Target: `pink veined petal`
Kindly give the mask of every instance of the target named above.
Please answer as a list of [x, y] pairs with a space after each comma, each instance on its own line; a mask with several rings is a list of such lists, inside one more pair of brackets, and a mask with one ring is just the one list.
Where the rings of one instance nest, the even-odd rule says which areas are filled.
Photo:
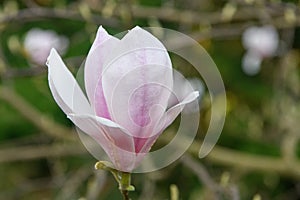
[[122, 128], [117, 124], [107, 119], [90, 115], [81, 115], [71, 114], [68, 116], [74, 124], [84, 132], [89, 135], [101, 146], [115, 166], [119, 170], [129, 172], [133, 170], [135, 165], [136, 153], [135, 155], [134, 149], [133, 138], [128, 134], [126, 130]]
[[[164, 130], [166, 128], [171, 124], [183, 109], [186, 105], [196, 100], [199, 95], [199, 92], [195, 91], [191, 93], [181, 102], [169, 109], [164, 115], [157, 123], [154, 130], [153, 131], [152, 129], [153, 133], [150, 138], [145, 139], [141, 138], [135, 138], [135, 142], [140, 139], [143, 143], [143, 145], [139, 147], [139, 151], [136, 153], [143, 154], [149, 152], [154, 143]], [[136, 142], [135, 145], [137, 145]]]
[[159, 133], [157, 133], [150, 137], [144, 140], [146, 141], [143, 141], [143, 145], [141, 147], [140, 145], [137, 153], [140, 154], [144, 154], [148, 153], [155, 142], [162, 132]]
[[[116, 50], [108, 57], [104, 66], [102, 83], [104, 95], [113, 121], [125, 128], [136, 138], [148, 138], [152, 133], [153, 127], [159, 119], [167, 106], [167, 102], [171, 92], [173, 83], [172, 74], [172, 65], [167, 51], [163, 45], [159, 40], [143, 29], [137, 27], [128, 32], [120, 41]], [[160, 107], [160, 111], [152, 112], [153, 107]]]
[[97, 86], [97, 82], [102, 83], [101, 78], [103, 67], [103, 63], [106, 56], [110, 54], [117, 44], [119, 40], [115, 38], [108, 34], [104, 28], [100, 26], [97, 33], [95, 40], [90, 50], [86, 60], [84, 72], [84, 76], [86, 92], [92, 107], [94, 108], [96, 104], [97, 109], [95, 111], [98, 116], [110, 119], [110, 115], [109, 115], [107, 106], [106, 105], [106, 101], [103, 94], [102, 85]]
[[75, 79], [71, 73], [67, 68], [60, 57], [55, 49], [52, 49], [48, 58], [47, 64], [49, 72], [48, 73], [48, 78], [50, 89], [55, 100], [62, 110], [67, 114], [71, 113], [70, 112], [82, 114], [93, 114], [92, 110], [86, 98], [78, 84]]

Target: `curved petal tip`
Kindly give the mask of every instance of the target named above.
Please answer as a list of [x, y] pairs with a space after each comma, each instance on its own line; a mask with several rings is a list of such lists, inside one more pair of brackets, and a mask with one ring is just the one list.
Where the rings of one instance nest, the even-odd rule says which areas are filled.
[[55, 48], [51, 48], [50, 53], [48, 57], [46, 62], [46, 66], [49, 67], [50, 65], [50, 60], [55, 59], [55, 56], [57, 59], [57, 56], [60, 57], [56, 49]]

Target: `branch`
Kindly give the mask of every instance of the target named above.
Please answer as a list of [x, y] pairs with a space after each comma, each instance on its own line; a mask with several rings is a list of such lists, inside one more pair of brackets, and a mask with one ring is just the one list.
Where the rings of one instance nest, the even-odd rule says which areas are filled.
[[[261, 171], [274, 172], [287, 175], [300, 177], [300, 162], [297, 160], [292, 160], [287, 163], [281, 158], [279, 158], [261, 155], [253, 155], [222, 147], [216, 145], [211, 152], [205, 159], [218, 164], [241, 168], [251, 171]], [[72, 140], [76, 140], [70, 133], [70, 129], [56, 123], [34, 108], [20, 96], [16, 93], [2, 85], [0, 88], [0, 98], [8, 103], [25, 117], [32, 123], [41, 130], [50, 135], [57, 138]], [[83, 152], [74, 144], [74, 149], [69, 151], [61, 150], [61, 151], [51, 148], [32, 150], [25, 149], [11, 150], [0, 152], [0, 162], [5, 162], [28, 159], [33, 159], [50, 156], [66, 155], [76, 155]], [[197, 156], [201, 145], [200, 141], [195, 141], [188, 151]], [[169, 143], [169, 139], [162, 136], [159, 139], [165, 143]], [[30, 152], [26, 154], [27, 150]], [[16, 152], [23, 152], [21, 154]]]
[[222, 187], [222, 186], [215, 182], [211, 177], [208, 172], [202, 164], [198, 161], [190, 156], [186, 155], [181, 158], [182, 163], [196, 174], [200, 182], [202, 182], [212, 193], [214, 197], [214, 199], [222, 199], [220, 194], [223, 194], [227, 196], [230, 196], [230, 199], [234, 200], [238, 200], [240, 199], [239, 194], [239, 192], [236, 186], [227, 185]]
[[[233, 166], [236, 168], [241, 168], [250, 171], [255, 171], [274, 172], [291, 176], [296, 176], [300, 179], [300, 161], [296, 160], [291, 161], [287, 164], [283, 158], [279, 158], [262, 155], [252, 155], [248, 153], [244, 153], [239, 151], [226, 148], [222, 147], [216, 145], [210, 153], [205, 159], [218, 164], [229, 166]], [[198, 155], [201, 143], [197, 141], [191, 147], [189, 151], [195, 155]]]
[[0, 149], [0, 163], [9, 162], [11, 162], [23, 160], [31, 160], [44, 158], [55, 157], [59, 157], [75, 155], [82, 155], [87, 153], [87, 152], [83, 147], [82, 145], [74, 143], [69, 143], [71, 144], [66, 144], [44, 145], [39, 145], [41, 146], [36, 145], [21, 147], [17, 147], [2, 149]]
[[[217, 24], [228, 23], [229, 21], [224, 21], [221, 11], [211, 12], [197, 12], [189, 10], [180, 10], [169, 7], [149, 7], [137, 5], [133, 5], [131, 10], [134, 18], [145, 18], [154, 17], [161, 20], [183, 24], [197, 25], [198, 24], [215, 25]], [[237, 10], [231, 19], [230, 22], [235, 22], [259, 20], [262, 18], [257, 13], [257, 8], [253, 6], [248, 6], [246, 7], [242, 7]], [[270, 16], [271, 19], [277, 20], [282, 18], [285, 13], [285, 9], [291, 5], [283, 4], [270, 3], [264, 7], [262, 11], [266, 13], [263, 14]], [[295, 13], [297, 17], [296, 24], [300, 25], [299, 8], [295, 6]], [[115, 15], [119, 17], [123, 8], [122, 6], [118, 6]], [[289, 24], [285, 23], [281, 26], [286, 26]]]
[[221, 189], [219, 185], [212, 179], [208, 172], [205, 168], [201, 163], [199, 163], [190, 156], [186, 155], [184, 155], [181, 159], [182, 163], [187, 167], [193, 171], [197, 176], [200, 181], [201, 182], [209, 189], [215, 194], [217, 194], [219, 193]]
[[57, 199], [75, 199], [79, 189], [83, 182], [90, 176], [91, 176], [92, 172], [93, 172], [90, 167], [84, 166], [80, 168], [66, 177], [67, 179], [61, 186], [61, 188], [59, 193], [56, 198]]
[[[87, 189], [87, 194], [86, 196], [88, 200], [94, 200], [98, 199], [107, 184], [107, 173], [104, 171], [100, 170], [96, 170], [95, 172], [94, 170], [95, 175], [94, 179], [88, 185], [89, 187]], [[101, 196], [102, 198], [104, 197], [102, 196]]]
[[[216, 145], [210, 153], [205, 159], [213, 163], [227, 166], [237, 168], [241, 168], [248, 171], [254, 171], [273, 172], [281, 174], [300, 178], [300, 164], [299, 160], [286, 163], [283, 158], [279, 158], [261, 155], [252, 155], [248, 153], [240, 152], [238, 150], [234, 150]], [[39, 159], [47, 157], [57, 157], [66, 156], [87, 154], [87, 152], [82, 145], [75, 143], [68, 144], [64, 144], [37, 146], [20, 147], [8, 149], [4, 149], [0, 150], [0, 163], [6, 162], [10, 162], [22, 160], [26, 160]], [[200, 148], [201, 142], [195, 141], [189, 149], [188, 151], [197, 157]], [[169, 141], [164, 139], [162, 136], [159, 140], [168, 143]]]
[[[300, 162], [297, 160], [292, 160], [286, 164], [285, 159], [261, 155], [253, 155], [222, 147], [216, 145], [210, 153], [205, 159], [218, 164], [241, 168], [251, 171], [259, 171], [274, 172], [287, 175], [300, 177]], [[0, 86], [0, 99], [4, 100], [17, 110], [39, 129], [52, 136], [59, 138], [71, 140], [75, 141], [75, 137], [70, 134], [70, 130], [54, 122], [35, 109], [20, 96], [4, 86]], [[27, 159], [39, 158], [47, 156], [52, 156], [57, 154], [50, 152], [54, 149], [49, 149], [46, 151], [42, 151], [38, 150], [38, 152], [32, 155], [27, 155], [23, 156], [24, 152], [23, 151], [5, 152], [0, 157], [0, 162]], [[195, 141], [189, 149], [192, 154], [197, 156], [201, 145], [200, 141]], [[159, 139], [167, 144], [170, 140], [162, 135]], [[74, 148], [75, 154], [78, 154], [79, 149]], [[4, 156], [10, 154], [10, 157]], [[22, 152], [22, 154], [16, 153], [17, 152]]]
[[[29, 21], [35, 21], [43, 19], [64, 19], [82, 21], [86, 21], [86, 20], [80, 13], [80, 12], [73, 8], [60, 9], [56, 8], [46, 8], [37, 7], [33, 8], [29, 8], [21, 10], [15, 13], [10, 14], [6, 14], [6, 15], [0, 18], [0, 24], [9, 24], [13, 22], [19, 22], [23, 23]], [[98, 14], [96, 15], [92, 15], [92, 22], [96, 24], [101, 24], [106, 26], [115, 27], [120, 27], [121, 25], [119, 20], [112, 18], [105, 18]]]
[[[227, 166], [236, 168], [240, 168], [249, 171], [254, 171], [273, 172], [289, 176], [300, 178], [300, 160], [292, 160], [287, 164], [284, 159], [279, 157], [274, 157], [263, 155], [254, 155], [236, 150], [231, 149], [217, 145], [215, 145], [211, 152], [204, 159], [214, 163]], [[188, 150], [188, 152], [195, 156], [198, 156], [199, 152], [202, 142], [195, 140]], [[159, 138], [158, 142], [165, 144], [169, 143], [169, 138], [165, 137], [166, 134], [164, 134]]]
[[17, 78], [26, 77], [38, 76], [43, 74], [47, 71], [46, 69], [48, 68], [38, 66], [37, 67], [25, 68], [9, 68], [7, 69], [1, 74], [0, 75], [3, 79]]
[[6, 102], [15, 109], [28, 120], [38, 128], [49, 135], [53, 137], [62, 139], [71, 140], [75, 141], [75, 137], [71, 134], [71, 132], [75, 132], [67, 128], [54, 122], [54, 121], [50, 119], [39, 111], [37, 110], [31, 105], [22, 97], [12, 90], [5, 86], [0, 86], [0, 99]]

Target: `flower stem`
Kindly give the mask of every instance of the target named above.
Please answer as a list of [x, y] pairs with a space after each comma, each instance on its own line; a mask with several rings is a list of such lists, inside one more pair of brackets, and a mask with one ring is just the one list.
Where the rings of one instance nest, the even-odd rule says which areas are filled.
[[129, 191], [133, 191], [134, 189], [134, 188], [131, 184], [131, 174], [127, 172], [119, 172], [118, 175], [118, 180], [117, 180], [119, 184], [119, 188], [123, 196], [123, 199], [126, 200], [130, 200], [129, 195]]
[[127, 190], [121, 190], [121, 192], [123, 196], [123, 200], [130, 200], [129, 195], [129, 191]]
[[129, 195], [129, 191], [133, 191], [135, 190], [134, 186], [131, 185], [131, 174], [127, 172], [117, 171], [119, 170], [114, 169], [111, 163], [104, 161], [100, 161], [95, 164], [95, 169], [100, 169], [110, 171], [113, 175], [115, 179], [118, 183], [119, 187], [119, 189], [122, 195], [124, 200], [130, 200]]

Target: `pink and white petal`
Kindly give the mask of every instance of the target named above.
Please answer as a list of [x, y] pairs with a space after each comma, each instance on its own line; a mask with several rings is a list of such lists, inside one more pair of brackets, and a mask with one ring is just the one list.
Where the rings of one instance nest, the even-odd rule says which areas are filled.
[[95, 116], [89, 115], [81, 115], [71, 114], [68, 116], [76, 126], [84, 132], [92, 137], [103, 149], [109, 157], [112, 162], [116, 168], [116, 169], [129, 172], [133, 170], [135, 163], [136, 155], [134, 149], [133, 138], [126, 132], [128, 131], [124, 129], [117, 124], [109, 120]]
[[[141, 140], [143, 142], [143, 146], [139, 146], [139, 151], [136, 151], [137, 153], [142, 154], [148, 153], [155, 142], [164, 130], [166, 128], [173, 122], [186, 105], [196, 100], [199, 95], [200, 94], [196, 91], [191, 93], [179, 103], [168, 110], [160, 119], [154, 127], [152, 135], [144, 141], [139, 138], [135, 138], [135, 146], [136, 146], [141, 143]], [[137, 139], [139, 142], [136, 144]]]
[[192, 92], [194, 91], [193, 87], [190, 81], [187, 79], [180, 73], [174, 69], [173, 70], [173, 83], [172, 94], [171, 94], [169, 99], [168, 100], [168, 108], [170, 108], [182, 101], [185, 98]]
[[148, 131], [152, 131], [148, 138], [138, 138], [136, 137], [134, 138], [136, 151], [139, 154], [144, 154], [150, 151], [151, 148], [157, 139], [166, 128], [172, 123], [187, 104], [192, 102], [199, 96], [199, 92], [192, 92], [181, 102], [168, 110], [160, 119], [161, 120], [157, 121], [153, 129], [152, 129]]
[[[137, 68], [119, 78], [121, 79], [115, 83], [110, 83], [115, 84], [111, 92], [110, 101], [107, 101], [113, 121], [125, 128], [135, 137], [142, 138], [146, 138], [150, 136], [152, 132], [152, 129], [156, 123], [161, 117], [165, 111], [167, 106], [167, 102], [171, 90], [167, 80], [168, 74], [171, 69], [166, 67], [152, 65], [150, 66], [145, 66], [141, 68]], [[105, 74], [102, 78], [106, 78]]]
[[147, 132], [141, 132], [150, 122], [159, 120], [158, 116], [148, 116], [152, 106], [159, 105], [164, 111], [167, 106], [167, 102], [171, 92], [173, 83], [172, 74], [172, 65], [167, 51], [159, 40], [143, 29], [136, 27], [122, 38], [118, 47], [107, 59], [103, 73], [102, 85], [104, 94], [112, 119], [127, 129], [133, 136], [142, 138], [149, 136], [143, 135]]
[[88, 54], [85, 65], [84, 72], [85, 87], [86, 89], [87, 95], [92, 107], [98, 102], [102, 102], [98, 107], [99, 111], [98, 112], [100, 117], [107, 117], [107, 111], [106, 102], [103, 94], [102, 87], [98, 87], [99, 91], [95, 91], [98, 83], [101, 78], [103, 67], [104, 60], [112, 51], [117, 45], [119, 41], [118, 39], [108, 34], [104, 28], [100, 26], [97, 33], [95, 40]]
[[158, 126], [157, 124], [158, 129], [155, 131], [159, 133], [161, 132], [160, 127], [163, 130], [169, 126], [176, 118], [179, 114], [184, 108], [186, 105], [192, 102], [198, 98], [199, 94], [199, 92], [197, 91], [193, 91], [195, 92], [190, 93], [185, 99], [176, 105], [170, 108], [165, 114], [160, 121], [161, 122]]
[[150, 152], [151, 148], [154, 144], [158, 138], [161, 134], [162, 132], [158, 133], [156, 133], [156, 134], [146, 139], [146, 141], [145, 141], [143, 146], [140, 150], [136, 155], [136, 160], [135, 164], [134, 169], [138, 167], [138, 165], [140, 165], [146, 155]]
[[92, 114], [92, 110], [89, 103], [86, 98], [80, 87], [71, 73], [67, 68], [63, 62], [61, 58], [55, 49], [51, 49], [51, 51], [47, 61], [48, 71], [48, 80], [50, 89], [55, 100], [63, 111], [67, 114], [71, 113], [70, 112], [82, 114]]
[[157, 133], [150, 137], [145, 140], [147, 141], [145, 141], [143, 146], [141, 147], [139, 152], [137, 153], [141, 154], [139, 153], [144, 153], [144, 154], [149, 152], [151, 149], [151, 148], [160, 135], [161, 135], [162, 131], [158, 133]]
[[151, 148], [157, 139], [161, 134], [164, 130], [166, 128], [171, 124], [183, 109], [186, 105], [192, 102], [199, 96], [199, 92], [192, 92], [181, 102], [168, 110], [160, 119], [156, 124], [152, 130], [151, 129], [152, 133], [149, 138], [134, 138], [135, 140], [135, 144], [136, 152], [140, 154], [144, 154], [150, 151]]
[[90, 53], [91, 52], [97, 48], [99, 46], [104, 43], [104, 42], [112, 37], [102, 26], [103, 25], [100, 25], [97, 31], [95, 39], [90, 49]]

